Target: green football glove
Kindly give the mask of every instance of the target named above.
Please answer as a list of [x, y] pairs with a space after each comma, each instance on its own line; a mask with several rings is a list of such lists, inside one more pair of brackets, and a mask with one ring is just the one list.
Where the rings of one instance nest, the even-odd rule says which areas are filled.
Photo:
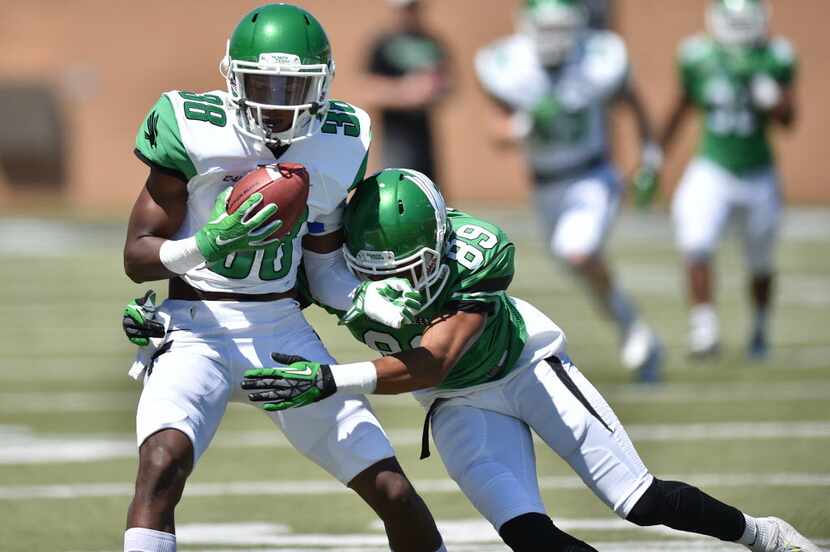
[[656, 197], [659, 186], [659, 176], [657, 171], [648, 167], [641, 167], [632, 178], [632, 185], [635, 205], [639, 208], [645, 209], [651, 205]]
[[301, 356], [271, 353], [273, 360], [286, 366], [282, 368], [263, 368], [244, 371], [241, 388], [248, 391], [255, 391], [248, 394], [249, 401], [262, 404], [262, 408], [267, 411], [277, 411], [301, 407], [324, 399], [334, 394], [337, 388], [329, 365], [311, 362]]
[[228, 187], [218, 196], [209, 222], [198, 231], [195, 236], [198, 248], [208, 264], [221, 260], [234, 252], [259, 249], [280, 240], [278, 238], [268, 239], [270, 235], [281, 227], [283, 222], [279, 219], [264, 225], [267, 219], [277, 213], [279, 207], [271, 202], [255, 214], [251, 214], [263, 200], [262, 194], [254, 193], [233, 213], [227, 213], [227, 203], [232, 187]]
[[649, 141], [644, 144], [642, 149], [640, 167], [632, 179], [632, 183], [635, 205], [640, 208], [647, 208], [652, 204], [657, 194], [659, 187], [659, 173], [663, 165], [664, 157], [662, 149], [657, 143]]
[[355, 290], [352, 306], [340, 320], [340, 324], [348, 324], [362, 315], [391, 328], [399, 329], [402, 325], [414, 323], [417, 313], [423, 309], [423, 298], [420, 292], [415, 291], [408, 279], [395, 277], [377, 281], [365, 281]]
[[143, 297], [134, 299], [123, 308], [122, 319], [122, 327], [129, 341], [140, 347], [147, 346], [150, 338], [157, 338], [164, 337], [165, 331], [164, 325], [155, 320], [156, 306], [155, 308], [156, 295], [153, 290], [148, 290]]

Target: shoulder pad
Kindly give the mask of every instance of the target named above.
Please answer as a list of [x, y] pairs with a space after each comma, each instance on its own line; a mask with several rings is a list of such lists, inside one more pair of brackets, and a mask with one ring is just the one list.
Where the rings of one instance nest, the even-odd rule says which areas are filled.
[[331, 100], [329, 110], [320, 131], [315, 136], [291, 146], [285, 156], [285, 160], [295, 160], [304, 164], [309, 171], [312, 185], [308, 201], [310, 222], [324, 222], [329, 226], [337, 224], [327, 216], [333, 216], [339, 220], [338, 210], [345, 200], [350, 190], [364, 178], [368, 159], [368, 153], [372, 138], [371, 119], [365, 111], [358, 107], [343, 101]]
[[454, 210], [450, 215], [452, 230], [456, 244], [450, 257], [455, 256], [456, 267], [452, 272], [456, 275], [452, 286], [453, 297], [458, 299], [458, 293], [464, 295], [481, 293], [483, 296], [506, 290], [513, 276], [514, 270], [514, 245], [502, 229], [493, 224]]
[[713, 52], [714, 48], [714, 43], [712, 39], [705, 35], [694, 35], [683, 40], [678, 50], [678, 59], [681, 64], [693, 64], [698, 62]]
[[615, 93], [625, 81], [629, 72], [629, 62], [627, 50], [623, 41], [617, 34], [607, 31], [598, 31], [590, 33], [585, 44], [585, 60], [584, 71], [588, 81], [595, 87], [606, 95]]
[[498, 100], [516, 109], [529, 110], [541, 96], [547, 92], [548, 82], [530, 42], [524, 35], [515, 34], [497, 41], [480, 49], [475, 56], [475, 69], [479, 82], [486, 92]]

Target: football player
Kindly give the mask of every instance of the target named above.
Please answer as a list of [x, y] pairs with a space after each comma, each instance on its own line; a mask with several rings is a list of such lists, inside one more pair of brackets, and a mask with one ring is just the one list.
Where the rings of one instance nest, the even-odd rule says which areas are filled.
[[654, 191], [662, 157], [660, 149], [653, 141], [647, 115], [633, 84], [625, 45], [620, 37], [612, 32], [587, 30], [588, 11], [580, 0], [526, 0], [518, 16], [518, 32], [479, 50], [475, 63], [479, 82], [500, 109], [494, 110], [494, 130], [501, 144], [523, 143], [534, 181], [534, 202], [551, 252], [578, 275], [604, 313], [616, 323], [620, 337], [622, 362], [628, 369], [639, 370], [639, 377], [646, 380], [656, 378], [662, 349], [659, 340], [640, 317], [633, 302], [618, 286], [602, 251], [621, 198], [620, 178], [612, 165], [607, 125], [608, 110], [618, 100], [631, 107], [636, 118], [642, 143], [642, 167], [636, 178], [637, 198], [648, 197]]
[[424, 305], [414, 323], [391, 329], [357, 312], [344, 318], [352, 335], [384, 356], [373, 361], [339, 365], [303, 360], [288, 346], [273, 356], [284, 367], [250, 369], [241, 383], [251, 399], [270, 411], [328, 401], [342, 393], [414, 394], [427, 411], [423, 442], [426, 449], [430, 419], [434, 438], [446, 469], [475, 507], [492, 523], [506, 543], [517, 552], [545, 550], [596, 551], [592, 547], [557, 529], [546, 513], [539, 493], [531, 429], [569, 464], [591, 490], [618, 515], [640, 526], [662, 525], [745, 544], [751, 550], [769, 552], [819, 552], [818, 548], [778, 518], [753, 518], [687, 484], [656, 479], [644, 465], [611, 407], [568, 357], [564, 332], [535, 307], [506, 293], [514, 274], [514, 246], [499, 227], [462, 212], [449, 209], [428, 177], [407, 169], [384, 170], [361, 183], [349, 202], [344, 216], [346, 260], [353, 271], [367, 281], [395, 277], [409, 281], [423, 295]]
[[767, 129], [776, 124], [789, 127], [795, 120], [794, 84], [796, 71], [796, 58], [791, 44], [783, 38], [770, 38], [768, 31], [769, 10], [764, 0], [713, 0], [706, 17], [708, 34], [688, 38], [679, 49], [680, 94], [663, 136], [663, 145], [668, 147], [681, 124], [695, 107], [702, 115], [702, 134], [696, 156], [688, 166], [673, 200], [672, 210], [677, 244], [685, 259], [691, 308], [689, 314], [689, 350], [692, 355], [701, 356], [717, 353], [720, 341], [718, 317], [715, 309], [711, 260], [722, 232], [730, 219], [737, 217], [748, 267], [754, 318], [747, 346], [749, 357], [764, 358], [768, 350], [768, 321], [770, 313], [774, 271], [773, 251], [780, 219], [781, 202], [777, 172]]
[[[137, 409], [136, 422], [139, 461], [135, 492], [128, 514], [124, 548], [128, 552], [173, 552], [176, 548], [174, 512], [190, 472], [211, 441], [229, 401], [248, 401], [239, 386], [244, 368], [269, 362], [268, 351], [289, 348], [321, 363], [335, 362], [300, 312], [296, 288], [298, 266], [302, 257], [309, 286], [319, 301], [350, 309], [353, 289], [362, 308], [394, 325], [399, 324], [410, 307], [403, 296], [387, 300], [388, 284], [365, 287], [348, 271], [341, 253], [341, 213], [349, 188], [363, 178], [371, 133], [367, 113], [354, 106], [328, 98], [335, 67], [328, 38], [320, 23], [306, 10], [287, 4], [268, 4], [245, 15], [232, 34], [220, 67], [228, 90], [205, 93], [166, 91], [150, 110], [136, 138], [136, 155], [150, 167], [148, 179], [131, 212], [124, 254], [125, 273], [134, 281], [169, 280], [169, 297], [155, 313], [167, 336], [141, 349], [132, 373], [145, 383]], [[389, 442], [362, 394], [344, 394], [307, 412], [268, 414], [296, 449], [360, 495], [383, 519], [392, 550], [431, 552], [444, 549], [431, 515], [404, 475]], [[264, 222], [280, 212], [277, 204], [261, 206], [262, 194], [254, 194], [234, 213], [227, 213], [228, 187], [252, 169], [278, 162], [302, 163], [311, 177], [306, 217], [280, 242], [268, 238], [283, 221]], [[140, 319], [139, 304], [131, 312]]]

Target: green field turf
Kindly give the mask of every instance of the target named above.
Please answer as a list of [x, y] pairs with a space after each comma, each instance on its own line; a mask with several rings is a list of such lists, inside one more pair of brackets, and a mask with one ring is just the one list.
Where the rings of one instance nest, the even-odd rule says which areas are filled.
[[[615, 331], [600, 318], [578, 285], [549, 261], [525, 211], [481, 211], [505, 227], [518, 244], [518, 274], [511, 291], [543, 309], [567, 332], [571, 354], [579, 368], [604, 392], [633, 437], [644, 460], [657, 476], [682, 478], [751, 513], [782, 516], [827, 547], [830, 543], [830, 221], [828, 211], [793, 211], [787, 219], [779, 255], [781, 275], [771, 358], [759, 364], [745, 360], [744, 345], [749, 322], [740, 250], [737, 243], [727, 242], [718, 258], [720, 308], [725, 346], [721, 359], [703, 364], [686, 360], [683, 281], [666, 217], [625, 215], [609, 248], [623, 283], [637, 297], [648, 320], [658, 328], [667, 346], [668, 360], [663, 385], [638, 387], [617, 363]], [[141, 387], [125, 376], [133, 349], [121, 336], [118, 312], [125, 301], [146, 289], [128, 282], [121, 269], [122, 227], [49, 224], [5, 218], [0, 225], [0, 551], [119, 551], [135, 468], [134, 409]], [[383, 550], [384, 539], [368, 507], [291, 449], [264, 416], [247, 406], [231, 406], [214, 444], [198, 467], [177, 513], [181, 551]], [[558, 524], [604, 551], [737, 550], [741, 548], [660, 531], [636, 529], [618, 520], [574, 478], [565, 463], [539, 444], [538, 469], [547, 506]], [[436, 453], [426, 461], [417, 460], [422, 410], [410, 397], [372, 399], [403, 464], [438, 519], [452, 551], [506, 551], [448, 478]], [[333, 353], [342, 361], [362, 359], [371, 354], [314, 307], [306, 312]]]

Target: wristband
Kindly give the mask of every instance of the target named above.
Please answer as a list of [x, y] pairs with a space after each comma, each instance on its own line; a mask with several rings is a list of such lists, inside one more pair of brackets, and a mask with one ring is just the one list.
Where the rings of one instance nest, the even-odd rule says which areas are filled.
[[180, 240], [167, 240], [162, 243], [159, 252], [159, 257], [162, 264], [169, 270], [177, 274], [185, 274], [190, 270], [199, 266], [205, 263], [205, 259], [198, 247], [195, 236]]
[[377, 370], [372, 362], [359, 362], [357, 363], [330, 365], [331, 372], [337, 387], [337, 392], [353, 394], [369, 394], [375, 391], [377, 384]]

